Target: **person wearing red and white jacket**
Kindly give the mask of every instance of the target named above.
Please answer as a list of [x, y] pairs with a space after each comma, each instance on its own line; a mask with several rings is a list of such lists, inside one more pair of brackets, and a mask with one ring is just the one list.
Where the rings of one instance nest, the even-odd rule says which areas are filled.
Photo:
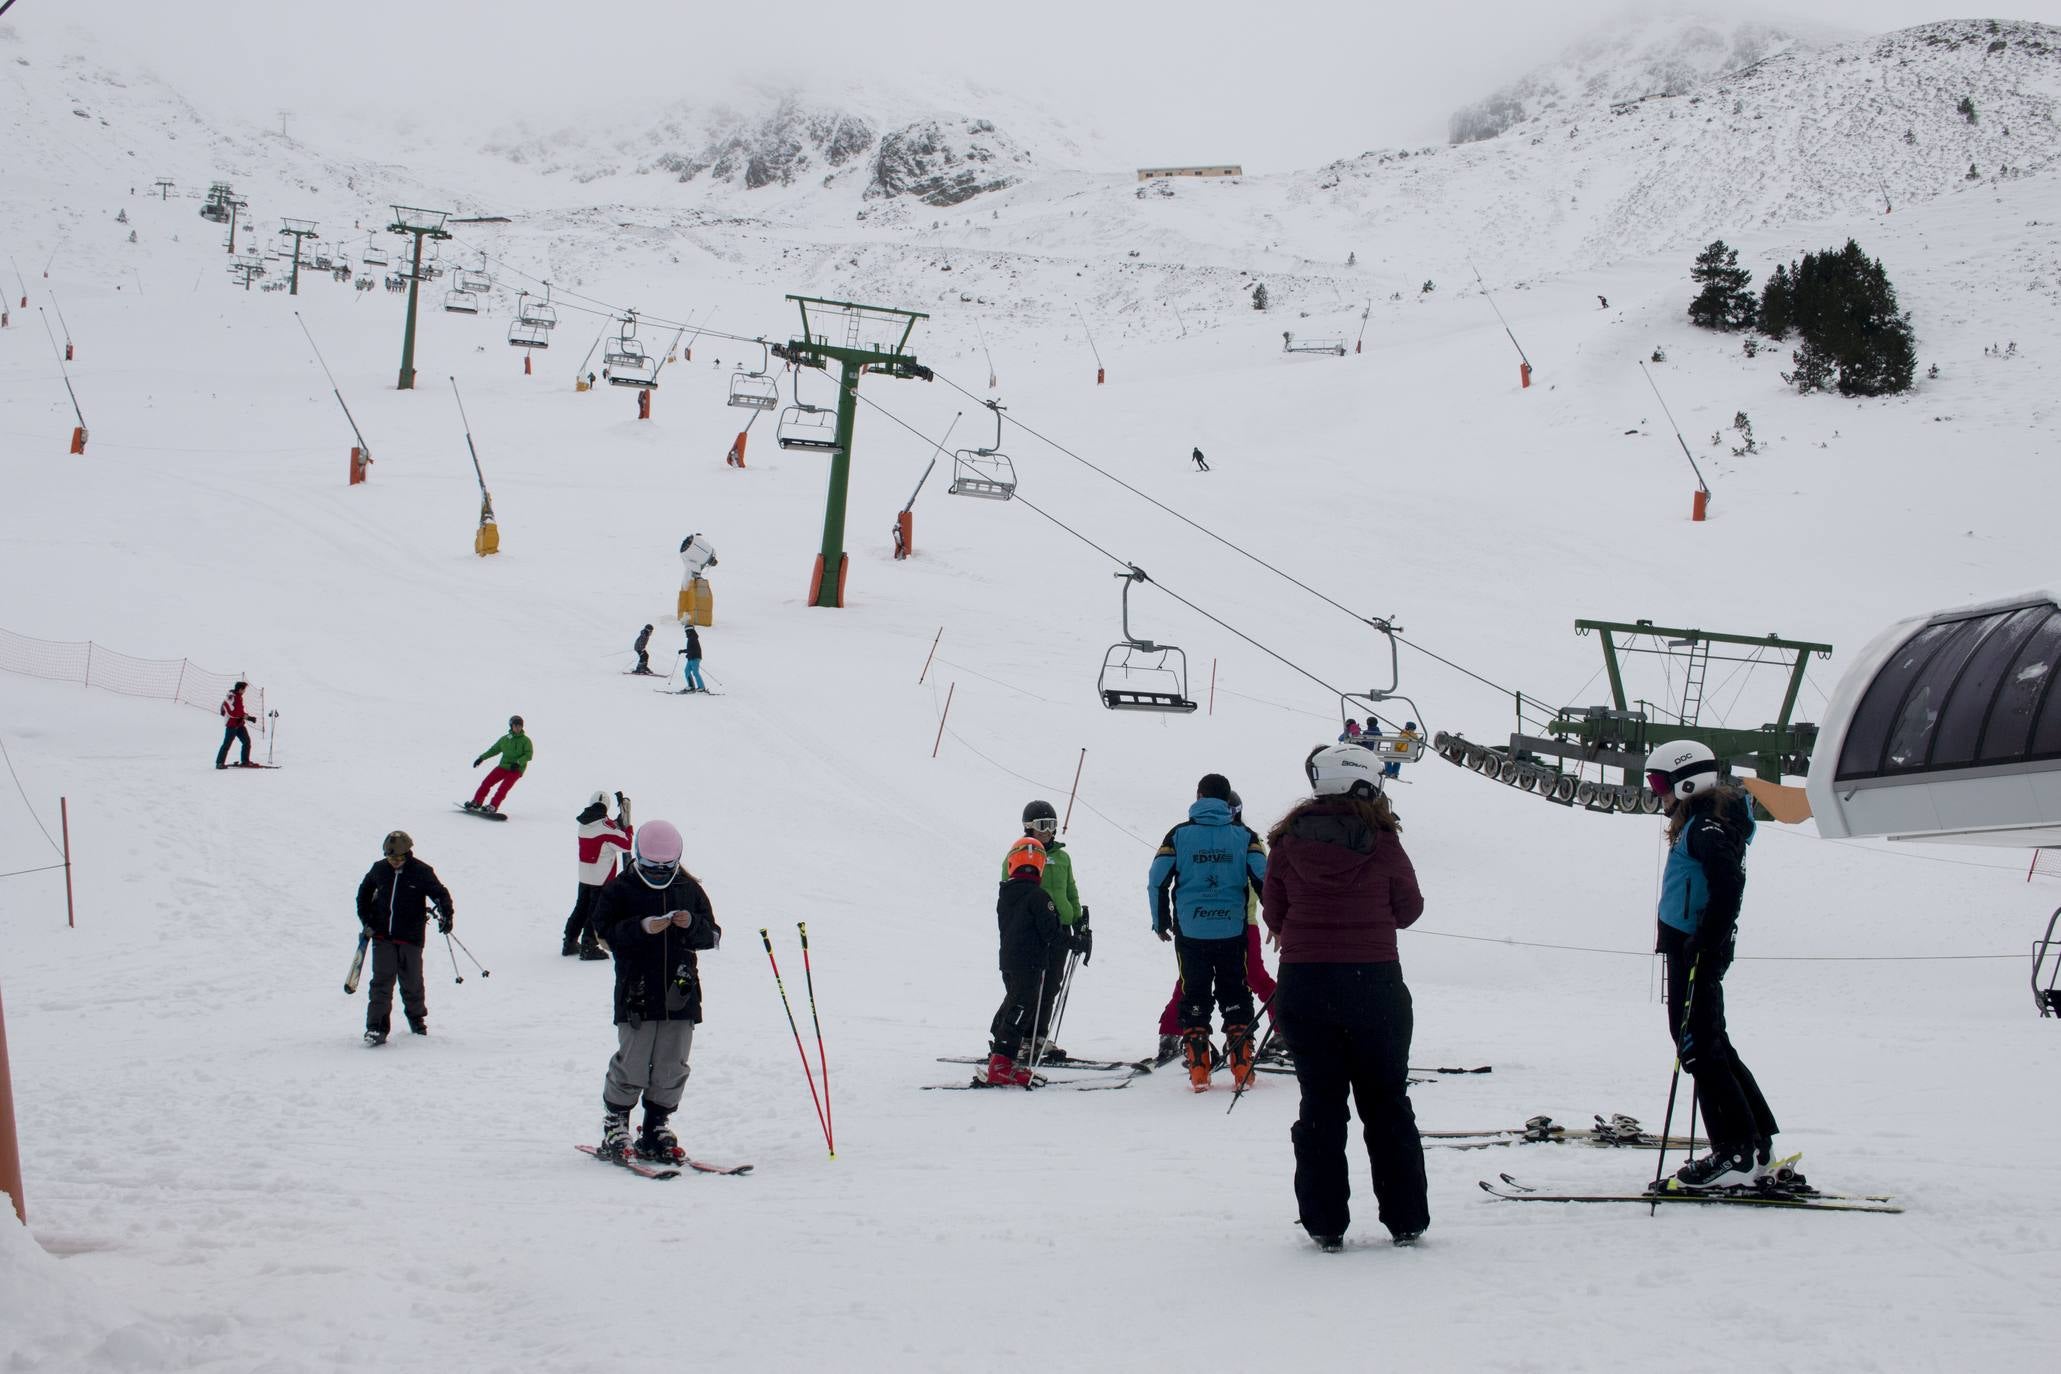
[[606, 883], [616, 875], [619, 859], [629, 853], [633, 836], [629, 799], [619, 791], [614, 794], [618, 815], [612, 820], [607, 817], [606, 794], [597, 790], [578, 817], [578, 893], [573, 911], [565, 924], [560, 954], [594, 962], [610, 957], [600, 946], [590, 920], [594, 905]]
[[253, 718], [245, 709], [244, 698], [249, 683], [237, 680], [219, 707], [219, 713], [224, 718], [225, 734], [214, 765], [218, 769], [228, 768], [227, 757], [231, 744], [240, 742], [241, 750], [240, 766], [251, 767], [251, 740], [247, 725]]

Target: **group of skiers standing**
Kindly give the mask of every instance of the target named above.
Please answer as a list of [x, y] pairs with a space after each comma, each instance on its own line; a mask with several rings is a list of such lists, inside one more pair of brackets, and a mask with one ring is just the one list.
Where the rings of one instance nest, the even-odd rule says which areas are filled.
[[[1425, 903], [1383, 784], [1391, 775], [1375, 752], [1350, 742], [1317, 747], [1302, 762], [1311, 791], [1262, 837], [1244, 824], [1237, 795], [1221, 773], [1201, 777], [1187, 819], [1168, 832], [1152, 860], [1147, 883], [1150, 928], [1174, 947], [1181, 972], [1175, 1000], [1161, 1022], [1163, 1063], [1176, 1036], [1194, 1089], [1205, 1090], [1218, 1057], [1211, 1043], [1211, 1013], [1219, 1014], [1225, 1038], [1221, 1058], [1242, 1088], [1254, 1070], [1255, 988], [1271, 1014], [1273, 1041], [1286, 1044], [1301, 1098], [1291, 1137], [1300, 1222], [1322, 1249], [1340, 1250], [1350, 1222], [1347, 1140], [1351, 1109], [1357, 1109], [1370, 1159], [1378, 1217], [1396, 1245], [1412, 1245], [1430, 1224], [1422, 1146], [1407, 1088], [1414, 1005], [1400, 968], [1397, 932], [1418, 920]], [[1707, 747], [1679, 740], [1653, 750], [1645, 777], [1668, 817], [1669, 852], [1661, 897], [1659, 948], [1667, 959], [1669, 1028], [1680, 1066], [1696, 1079], [1712, 1150], [1682, 1166], [1670, 1187], [1750, 1187], [1771, 1165], [1775, 1119], [1725, 1029], [1721, 981], [1731, 962], [1752, 821], [1750, 804]], [[1051, 1042], [1050, 987], [1093, 947], [1086, 914], [1050, 804], [1037, 800], [1023, 810], [1024, 832], [1006, 853], [997, 904], [1003, 999], [994, 1019], [983, 1085], [1034, 1087], [1034, 1066], [1066, 1061]], [[1259, 923], [1279, 950], [1280, 982], [1269, 983], [1259, 951]]]

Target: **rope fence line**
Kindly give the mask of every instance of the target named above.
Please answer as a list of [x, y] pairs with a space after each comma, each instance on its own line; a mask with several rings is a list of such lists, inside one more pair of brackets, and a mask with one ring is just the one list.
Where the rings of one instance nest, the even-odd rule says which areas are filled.
[[[75, 642], [48, 641], [27, 637], [0, 627], [0, 671], [99, 688], [130, 696], [173, 701], [204, 710], [214, 710], [241, 676], [204, 670], [187, 659], [143, 659], [101, 646], [91, 641]], [[258, 721], [264, 721], [263, 690], [259, 689]]]

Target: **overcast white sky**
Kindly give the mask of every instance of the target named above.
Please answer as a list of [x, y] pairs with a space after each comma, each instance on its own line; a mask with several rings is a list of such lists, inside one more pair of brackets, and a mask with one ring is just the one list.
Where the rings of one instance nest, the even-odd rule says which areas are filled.
[[[715, 5], [702, 0], [349, 0], [19, 0], [4, 23], [91, 31], [111, 62], [146, 64], [205, 109], [273, 122], [286, 109], [326, 132], [357, 111], [388, 127], [400, 106], [481, 129], [526, 116], [542, 125], [613, 117], [632, 126], [664, 105], [737, 82], [877, 79], [884, 88], [920, 91], [936, 75], [977, 81], [1098, 132], [1108, 163], [1241, 161], [1254, 172], [1312, 165], [1375, 147], [1443, 142], [1449, 112], [1557, 53], [1565, 43], [1614, 15], [1683, 12], [1741, 17], [1753, 11], [1716, 3], [1490, 0], [1398, 6], [1351, 0], [1187, 0], [1021, 0], [1013, 4], [882, 5], [803, 0]], [[1801, 0], [1763, 13], [1779, 21], [1874, 33], [1953, 15], [1939, 0]], [[2015, 17], [2061, 23], [2061, 0], [2018, 0]]]

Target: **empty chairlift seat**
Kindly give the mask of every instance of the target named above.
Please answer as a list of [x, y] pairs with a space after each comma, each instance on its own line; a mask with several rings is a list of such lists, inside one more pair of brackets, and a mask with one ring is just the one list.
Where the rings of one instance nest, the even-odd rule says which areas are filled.
[[1006, 501], [1013, 497], [1017, 482], [1012, 460], [1000, 450], [1003, 407], [993, 400], [985, 403], [994, 412], [997, 429], [996, 441], [989, 447], [955, 451], [953, 475], [947, 494]]
[[640, 356], [611, 364], [604, 368], [604, 374], [610, 385], [648, 390], [657, 387], [658, 360]]
[[541, 349], [548, 348], [550, 336], [548, 330], [541, 326], [518, 318], [510, 323], [507, 341], [512, 347]]
[[2061, 691], [2061, 607], [2048, 592], [1902, 620], [1866, 646], [1833, 692], [1813, 755], [1807, 793], [1822, 836], [1861, 836], [2028, 847], [2061, 845]]
[[747, 408], [762, 412], [778, 408], [779, 400], [778, 382], [770, 376], [740, 370], [732, 375], [727, 403], [732, 407]]
[[1177, 646], [1158, 643], [1132, 635], [1128, 627], [1128, 593], [1133, 585], [1150, 579], [1134, 565], [1126, 572], [1114, 574], [1124, 582], [1122, 597], [1123, 640], [1107, 650], [1098, 679], [1098, 692], [1106, 709], [1186, 714], [1197, 710], [1197, 703], [1188, 696], [1186, 654]]
[[837, 448], [837, 412], [833, 409], [798, 403], [787, 407], [781, 412], [776, 431], [776, 442], [783, 449], [825, 452], [835, 452]]
[[448, 312], [476, 315], [479, 310], [479, 299], [471, 293], [461, 290], [453, 290], [447, 293], [443, 307]]

